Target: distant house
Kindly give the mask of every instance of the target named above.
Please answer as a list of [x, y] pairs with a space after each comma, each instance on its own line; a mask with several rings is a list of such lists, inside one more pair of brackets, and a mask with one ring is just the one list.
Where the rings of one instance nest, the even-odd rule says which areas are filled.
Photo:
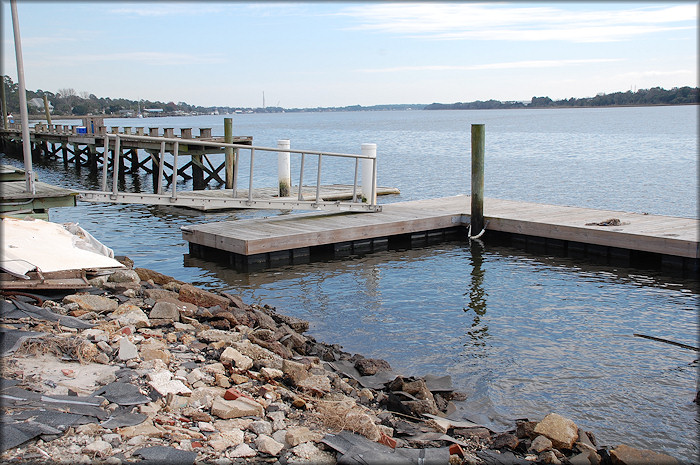
[[[36, 97], [31, 99], [27, 102], [28, 107], [33, 108], [40, 110], [44, 110], [44, 103], [43, 98]], [[53, 106], [49, 100], [48, 104], [50, 112], [51, 111], [53, 110]]]

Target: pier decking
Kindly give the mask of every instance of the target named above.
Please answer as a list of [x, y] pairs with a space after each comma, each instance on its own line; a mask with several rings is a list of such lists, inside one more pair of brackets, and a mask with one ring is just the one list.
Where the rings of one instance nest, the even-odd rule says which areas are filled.
[[[229, 221], [182, 227], [183, 238], [190, 242], [190, 254], [203, 258], [227, 258], [230, 264], [240, 269], [246, 269], [307, 262], [316, 253], [338, 257], [384, 250], [397, 245], [419, 246], [448, 239], [466, 238], [466, 231], [470, 218], [470, 196], [462, 196], [386, 204], [380, 212], [369, 214], [343, 213], [310, 213], [258, 219]], [[573, 256], [583, 255], [604, 258], [606, 263], [634, 265], [641, 261], [657, 261], [664, 266], [696, 273], [700, 256], [699, 239], [700, 220], [693, 219], [531, 203], [496, 199], [485, 199], [484, 207], [486, 226], [485, 239], [490, 237], [506, 238], [514, 245]], [[600, 226], [591, 223], [603, 223], [614, 217], [621, 223], [616, 226]]]
[[25, 174], [23, 170], [7, 165], [0, 165], [0, 215], [7, 216], [24, 216], [28, 215], [42, 219], [48, 219], [48, 208], [75, 206], [78, 192], [37, 181], [34, 182], [35, 193], [26, 192]]

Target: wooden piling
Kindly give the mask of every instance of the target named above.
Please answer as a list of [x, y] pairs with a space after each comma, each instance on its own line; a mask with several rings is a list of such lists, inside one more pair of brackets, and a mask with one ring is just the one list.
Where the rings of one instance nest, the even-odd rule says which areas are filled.
[[484, 124], [471, 124], [471, 218], [470, 222], [471, 228], [471, 236], [478, 236], [484, 228], [484, 214], [483, 210], [484, 194], [484, 164], [485, 142], [485, 129]]
[[[233, 188], [234, 170], [234, 148], [225, 147], [225, 186], [228, 190]], [[228, 144], [233, 143], [233, 129], [232, 118], [224, 118], [224, 142]]]
[[47, 123], [49, 125], [53, 124], [52, 123], [48, 104], [48, 99], [46, 95], [44, 94], [43, 97], [44, 107]]
[[7, 111], [6, 95], [4, 77], [3, 75], [3, 81], [1, 87], [1, 92], [3, 120], [3, 128], [7, 129], [9, 126]]

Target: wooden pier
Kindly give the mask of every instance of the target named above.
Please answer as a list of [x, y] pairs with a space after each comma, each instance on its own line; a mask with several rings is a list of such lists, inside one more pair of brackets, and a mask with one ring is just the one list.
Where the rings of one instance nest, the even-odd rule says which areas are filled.
[[[72, 164], [89, 169], [96, 172], [104, 160], [104, 142], [106, 134], [146, 136], [165, 139], [180, 138], [179, 156], [191, 157], [188, 162], [178, 168], [177, 176], [187, 181], [192, 179], [194, 190], [203, 190], [212, 182], [232, 187], [226, 183], [231, 177], [232, 164], [225, 159], [219, 162], [212, 161], [211, 155], [225, 154], [225, 149], [211, 144], [207, 146], [196, 144], [203, 141], [217, 143], [227, 143], [226, 137], [212, 137], [211, 128], [199, 128], [199, 135], [194, 135], [191, 128], [182, 128], [179, 135], [174, 132], [174, 128], [142, 127], [111, 127], [109, 133], [101, 117], [89, 117], [84, 119], [81, 126], [38, 123], [30, 131], [32, 157], [58, 160], [62, 159], [65, 165]], [[119, 175], [143, 173], [151, 174], [155, 180], [159, 173], [157, 165], [158, 156], [161, 151], [173, 154], [173, 143], [169, 140], [163, 148], [162, 142], [155, 140], [148, 141], [131, 139], [125, 137], [120, 140]], [[21, 126], [15, 123], [4, 129], [0, 129], [0, 151], [10, 154], [22, 154]], [[231, 136], [228, 142], [243, 145], [252, 145], [252, 136]], [[162, 174], [168, 184], [171, 180], [171, 176], [167, 171]], [[172, 163], [165, 162], [166, 167], [172, 170]], [[116, 144], [112, 141], [111, 149]]]
[[[410, 248], [457, 239], [466, 241], [470, 217], [470, 196], [462, 196], [386, 204], [380, 212], [369, 214], [345, 213], [309, 213], [257, 219], [228, 221], [181, 227], [183, 238], [189, 242], [190, 254], [199, 258], [224, 261], [237, 269], [247, 271], [269, 267], [303, 263], [319, 258], [337, 258], [403, 247]], [[488, 242], [492, 240], [538, 252], [562, 256], [587, 257], [598, 263], [634, 267], [647, 267], [678, 271], [684, 274], [697, 275], [700, 255], [699, 231], [700, 220], [694, 219], [540, 204], [496, 199], [484, 199], [484, 213], [486, 231], [482, 239]]]
[[23, 170], [7, 165], [0, 165], [0, 216], [6, 216], [21, 217], [30, 216], [41, 219], [48, 220], [48, 209], [56, 207], [67, 207], [76, 205], [77, 192], [38, 181], [34, 181], [35, 193], [26, 192], [25, 174]]

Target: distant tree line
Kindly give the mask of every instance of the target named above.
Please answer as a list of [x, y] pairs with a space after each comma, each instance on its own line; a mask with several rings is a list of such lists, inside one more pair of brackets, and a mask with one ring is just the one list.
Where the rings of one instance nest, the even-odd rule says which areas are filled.
[[699, 89], [685, 86], [680, 88], [675, 87], [670, 90], [666, 90], [659, 87], [655, 87], [648, 89], [641, 89], [635, 92], [630, 91], [607, 94], [599, 94], [594, 97], [586, 98], [573, 98], [554, 101], [548, 97], [532, 97], [531, 102], [503, 102], [495, 100], [469, 102], [465, 103], [459, 102], [451, 104], [434, 103], [426, 106], [425, 110], [450, 109], [498, 109], [523, 108], [572, 107], [630, 106], [653, 105], [669, 105], [696, 104], [700, 103], [700, 97]]
[[[71, 88], [60, 89], [55, 93], [39, 89], [35, 91], [27, 90], [28, 111], [30, 115], [44, 115], [43, 97], [46, 95], [52, 115], [60, 116], [77, 115], [95, 115], [118, 116], [129, 114], [135, 115], [139, 110], [150, 109], [161, 109], [163, 114], [209, 114], [223, 107], [200, 107], [181, 102], [176, 103], [145, 100], [131, 100], [123, 98], [102, 98], [88, 92], [77, 92]], [[5, 96], [8, 113], [19, 114], [19, 84], [13, 82], [11, 78], [5, 75], [3, 81], [5, 88]], [[36, 101], [36, 105], [31, 104], [32, 100]]]
[[[355, 105], [340, 107], [297, 108], [287, 109], [278, 106], [258, 108], [219, 106], [203, 107], [180, 102], [176, 103], [145, 100], [132, 100], [121, 98], [98, 97], [90, 92], [77, 92], [71, 88], [58, 89], [56, 93], [41, 90], [27, 91], [28, 110], [30, 115], [44, 116], [43, 97], [46, 95], [52, 115], [61, 116], [75, 115], [134, 116], [139, 110], [152, 109], [159, 109], [161, 115], [189, 115], [218, 113], [229, 114], [236, 112], [253, 113], [356, 111], [418, 110], [457, 109], [500, 109], [523, 108], [624, 106], [696, 104], [700, 103], [699, 88], [686, 87], [667, 90], [657, 87], [632, 91], [602, 94], [589, 98], [573, 98], [555, 101], [548, 97], [533, 97], [529, 102], [488, 100], [447, 104], [433, 103], [429, 105], [419, 104], [391, 104], [367, 106]], [[19, 114], [19, 85], [8, 76], [3, 76], [7, 112]]]

